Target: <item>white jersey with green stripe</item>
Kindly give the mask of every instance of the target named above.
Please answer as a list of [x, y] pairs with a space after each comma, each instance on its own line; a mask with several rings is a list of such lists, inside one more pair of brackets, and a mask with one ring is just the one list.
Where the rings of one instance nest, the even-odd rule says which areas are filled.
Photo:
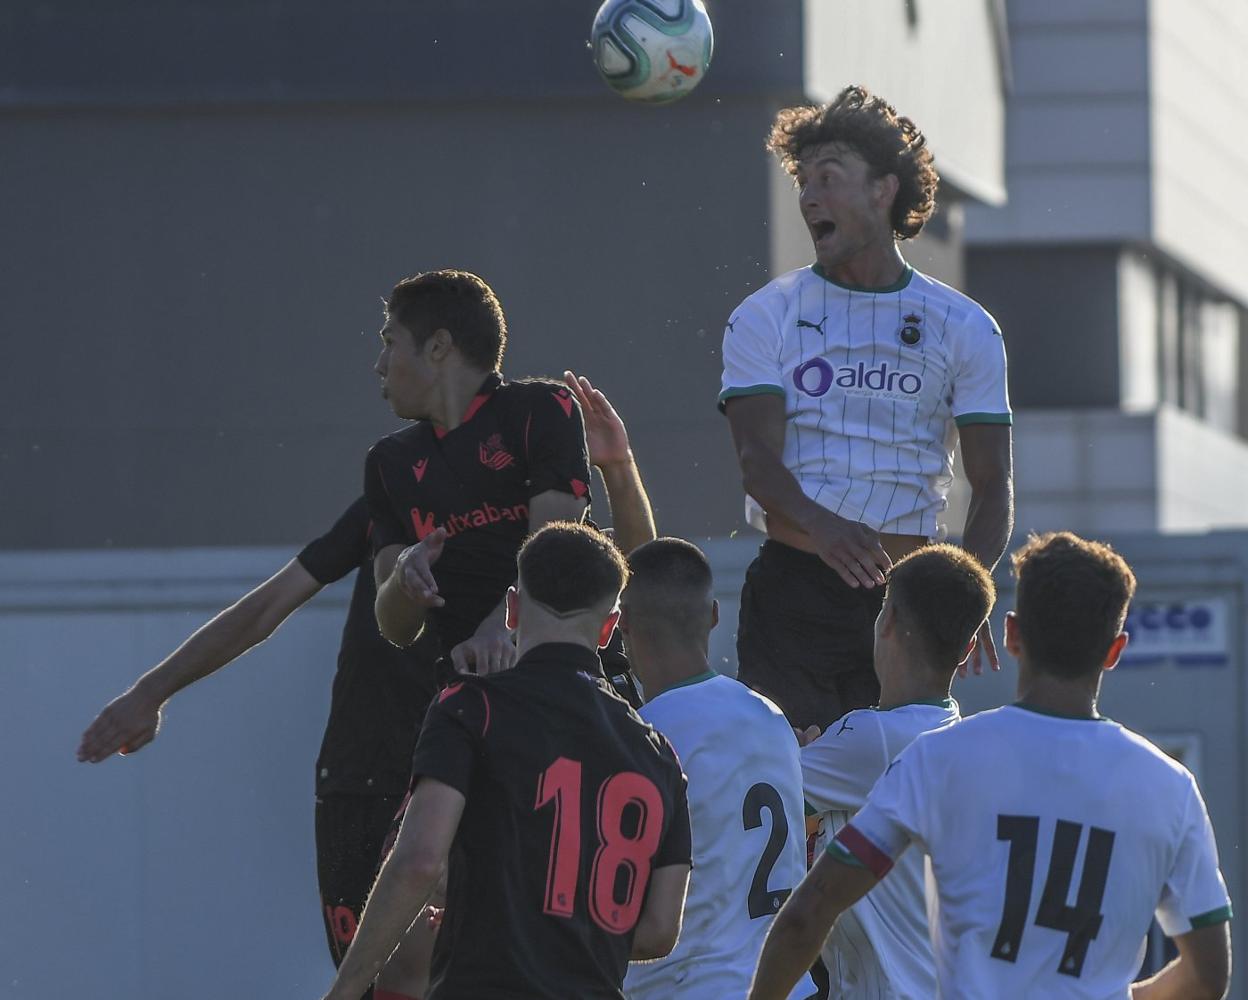
[[[936, 993], [936, 976], [927, 915], [924, 859], [917, 850], [901, 858], [890, 875], [840, 917], [820, 952], [831, 980], [831, 995], [846, 1000], [930, 1000]], [[864, 804], [872, 788], [894, 758], [919, 735], [960, 721], [959, 705], [949, 697], [941, 701], [910, 703], [883, 710], [869, 708], [852, 711], [830, 725], [820, 737], [799, 751], [807, 813], [819, 817], [816, 851], [825, 849], [829, 841]]]
[[808, 497], [837, 514], [883, 531], [937, 537], [950, 483], [957, 426], [980, 423], [1011, 424], [1003, 336], [991, 315], [966, 295], [909, 267], [895, 285], [880, 289], [851, 288], [833, 282], [815, 265], [784, 274], [745, 299], [730, 317], [724, 333], [721, 406], [734, 397], [767, 393], [783, 396], [788, 421], [782, 458]]
[[908, 848], [926, 855], [934, 885], [928, 894], [940, 997], [964, 1000], [999, 1000], [1004, 997], [1062, 997], [1074, 1000], [1127, 1000], [1154, 913], [1171, 938], [1232, 917], [1205, 803], [1191, 774], [1147, 740], [1111, 720], [1054, 716], [1020, 704], [981, 713], [947, 728], [918, 736], [890, 765], [861, 810], [837, 834], [829, 852], [839, 859], [857, 861], [883, 879]]

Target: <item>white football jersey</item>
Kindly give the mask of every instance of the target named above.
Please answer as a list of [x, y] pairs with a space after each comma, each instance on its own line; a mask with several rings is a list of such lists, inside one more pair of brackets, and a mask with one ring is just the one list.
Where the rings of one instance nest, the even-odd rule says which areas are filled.
[[934, 881], [931, 922], [941, 997], [965, 1000], [999, 1000], [1003, 997], [1051, 997], [1125, 1000], [1143, 957], [1145, 936], [1155, 913], [1170, 937], [1231, 918], [1230, 907], [1205, 806], [1191, 774], [1145, 739], [1110, 720], [1057, 717], [1017, 705], [982, 713], [948, 728], [919, 736], [889, 767], [861, 811], [837, 835], [830, 851], [843, 858], [846, 851], [881, 878], [911, 842], [928, 856]]
[[980, 423], [1010, 424], [1005, 352], [1001, 332], [992, 317], [969, 297], [909, 267], [895, 287], [879, 290], [852, 289], [830, 281], [816, 265], [782, 275], [745, 299], [730, 317], [724, 334], [721, 403], [738, 396], [771, 392], [783, 396], [788, 420], [782, 459], [808, 497], [837, 514], [883, 531], [937, 537], [950, 483], [957, 426]]
[[[733, 679], [709, 672], [683, 685], [666, 690], [642, 706], [640, 714], [671, 741], [687, 777], [693, 848], [693, 866], [679, 941], [666, 959], [630, 965], [623, 987], [630, 1000], [744, 1000], [771, 920], [807, 870], [798, 746], [790, 725], [776, 705]], [[807, 975], [791, 994], [794, 1000], [815, 994], [814, 983]]]
[[[917, 850], [901, 856], [891, 874], [840, 918], [821, 951], [831, 979], [832, 996], [852, 1000], [929, 1000], [936, 995], [936, 976], [927, 915], [924, 857]], [[821, 816], [816, 848], [821, 848], [866, 801], [871, 789], [895, 756], [922, 733], [950, 725], [961, 718], [956, 701], [949, 699], [937, 702], [916, 702], [887, 710], [865, 709], [849, 712], [799, 752], [808, 814]]]

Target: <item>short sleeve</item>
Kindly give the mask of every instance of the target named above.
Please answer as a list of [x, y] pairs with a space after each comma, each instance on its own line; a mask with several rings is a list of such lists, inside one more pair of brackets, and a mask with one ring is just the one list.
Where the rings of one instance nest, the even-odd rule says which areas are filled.
[[365, 499], [361, 496], [341, 515], [330, 530], [308, 544], [297, 556], [299, 562], [318, 583], [327, 585], [340, 579], [361, 566], [371, 554], [369, 546], [369, 518]]
[[1012, 424], [1012, 417], [1008, 396], [1006, 353], [1000, 328], [989, 314], [981, 311], [963, 332], [952, 390], [952, 412], [958, 427], [973, 424]]
[[371, 545], [373, 554], [390, 545], [407, 543], [407, 534], [404, 530], [399, 511], [395, 510], [386, 486], [379, 443], [370, 450], [366, 459], [365, 474], [365, 497], [368, 514], [372, 524]]
[[590, 474], [583, 418], [579, 404], [567, 387], [534, 381], [532, 395], [523, 431], [525, 452], [528, 464], [529, 498], [551, 490], [570, 493], [577, 497], [587, 497], [589, 488]]
[[683, 864], [687, 865], [692, 863], [691, 824], [687, 796], [687, 780], [682, 772], [671, 800], [672, 816], [666, 832], [653, 860], [653, 867], [658, 868]]
[[775, 320], [755, 298], [751, 297], [745, 300], [729, 319], [725, 328], [722, 349], [723, 368], [719, 406], [722, 411], [728, 399], [741, 396], [764, 394], [784, 395], [781, 361], [781, 332]]
[[470, 791], [472, 776], [480, 745], [489, 729], [489, 703], [487, 691], [475, 683], [461, 682], [447, 687], [429, 707], [413, 756], [412, 775], [432, 778], [455, 789], [467, 797]]
[[1164, 885], [1157, 916], [1164, 933], [1171, 937], [1232, 919], [1231, 906], [1224, 881], [1220, 872], [1215, 838], [1205, 805], [1193, 780], [1189, 777], [1187, 800], [1179, 844], [1172, 867]]
[[820, 814], [831, 811], [856, 811], [863, 805], [871, 789], [887, 764], [886, 753], [878, 720], [871, 710], [858, 710], [849, 713], [831, 725], [816, 740], [799, 750], [804, 794], [808, 814]]
[[922, 828], [922, 796], [924, 784], [921, 774], [923, 763], [922, 745], [927, 739], [922, 735], [895, 758], [873, 788], [863, 808], [837, 834], [830, 850], [839, 849], [846, 852], [879, 878], [883, 878], [911, 843], [924, 840]]

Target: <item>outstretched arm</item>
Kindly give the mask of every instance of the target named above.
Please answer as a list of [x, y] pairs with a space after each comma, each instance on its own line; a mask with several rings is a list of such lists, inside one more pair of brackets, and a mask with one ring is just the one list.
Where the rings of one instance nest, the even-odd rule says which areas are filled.
[[193, 633], [176, 651], [140, 678], [131, 688], [108, 704], [84, 732], [77, 753], [78, 761], [99, 762], [118, 752], [124, 754], [136, 751], [154, 739], [161, 723], [161, 707], [175, 693], [219, 669], [270, 636], [289, 615], [319, 591], [322, 585], [294, 558], [283, 569]]
[[615, 539], [619, 548], [626, 554], [657, 536], [651, 505], [632, 451], [625, 425], [607, 397], [586, 378], [566, 370], [563, 379], [580, 403], [584, 419], [586, 438], [590, 462], [601, 472], [610, 505]]

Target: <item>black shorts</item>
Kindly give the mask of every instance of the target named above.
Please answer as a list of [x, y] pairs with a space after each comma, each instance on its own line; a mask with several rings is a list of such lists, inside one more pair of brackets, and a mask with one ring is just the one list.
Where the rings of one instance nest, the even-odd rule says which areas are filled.
[[324, 921], [331, 955], [336, 966], [340, 963], [353, 937], [379, 867], [382, 847], [402, 800], [401, 796], [377, 796], [334, 794], [317, 798], [315, 820], [318, 880]]
[[884, 588], [851, 588], [817, 556], [768, 539], [748, 569], [742, 592], [737, 641], [739, 680], [776, 702], [794, 726], [801, 728], [814, 724], [823, 728], [851, 710], [877, 704], [880, 687], [873, 668], [874, 623], [882, 605]]

